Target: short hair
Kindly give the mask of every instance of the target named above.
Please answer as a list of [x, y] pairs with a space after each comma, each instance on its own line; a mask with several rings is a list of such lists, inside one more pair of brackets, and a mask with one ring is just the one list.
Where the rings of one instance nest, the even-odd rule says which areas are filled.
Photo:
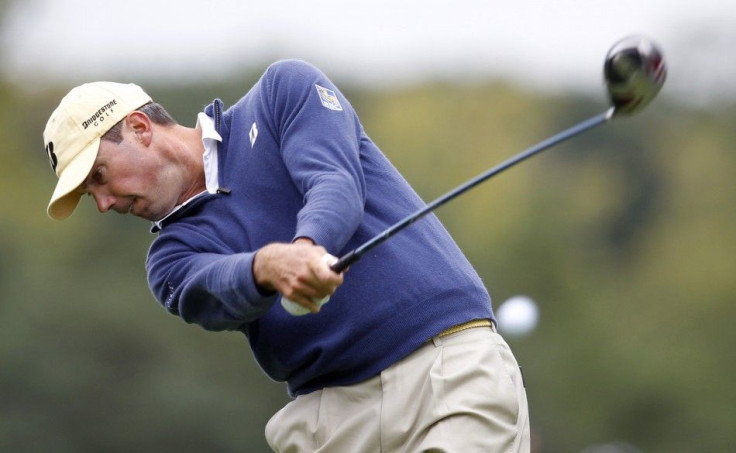
[[[165, 126], [172, 126], [178, 124], [163, 106], [155, 102], [149, 102], [136, 110], [146, 114], [154, 124]], [[117, 144], [121, 143], [123, 139], [122, 134], [122, 127], [123, 119], [117, 123], [100, 138]]]

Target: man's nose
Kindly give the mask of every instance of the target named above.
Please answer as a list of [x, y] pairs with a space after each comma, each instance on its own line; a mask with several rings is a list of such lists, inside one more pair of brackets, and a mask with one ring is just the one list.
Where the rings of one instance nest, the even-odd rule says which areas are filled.
[[94, 199], [98, 209], [100, 213], [105, 213], [109, 211], [114, 205], [116, 201], [115, 197], [110, 195], [102, 194], [93, 194]]

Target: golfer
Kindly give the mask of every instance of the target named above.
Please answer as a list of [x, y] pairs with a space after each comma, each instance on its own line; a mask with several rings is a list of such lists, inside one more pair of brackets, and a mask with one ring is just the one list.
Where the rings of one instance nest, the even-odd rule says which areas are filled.
[[[527, 400], [519, 367], [503, 338], [496, 331], [490, 298], [479, 276], [433, 213], [370, 252], [342, 275], [329, 270], [329, 261], [351, 250], [424, 205], [422, 201], [364, 131], [351, 104], [322, 72], [305, 62], [289, 60], [273, 63], [243, 98], [229, 108], [217, 99], [198, 114], [195, 127], [181, 126], [137, 85], [97, 81], [71, 89], [50, 117], [43, 135], [45, 148], [58, 180], [47, 210], [54, 220], [69, 217], [83, 195], [92, 196], [100, 212], [116, 211], [150, 220], [155, 235], [146, 262], [149, 285], [156, 299], [170, 313], [211, 331], [238, 330], [246, 336], [258, 363], [269, 377], [286, 383], [293, 400], [271, 418], [264, 430], [269, 444], [276, 452], [508, 452], [530, 450]], [[293, 307], [309, 313], [295, 317]]]

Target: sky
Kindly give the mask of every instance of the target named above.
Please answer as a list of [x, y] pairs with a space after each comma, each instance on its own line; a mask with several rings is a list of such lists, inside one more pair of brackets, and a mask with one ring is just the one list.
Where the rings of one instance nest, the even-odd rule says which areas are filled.
[[92, 2], [88, 0], [16, 0], [6, 14], [0, 32], [0, 55], [3, 75], [28, 86], [49, 80], [70, 84], [102, 79], [139, 82], [154, 79], [175, 83], [228, 77], [239, 72], [263, 69], [271, 61], [283, 58], [301, 58], [316, 64], [336, 80], [365, 85], [388, 87], [435, 79], [464, 80], [503, 78], [521, 86], [541, 90], [573, 89], [593, 92], [602, 90], [602, 65], [606, 52], [618, 39], [631, 34], [646, 34], [663, 48], [669, 69], [667, 87], [668, 95], [701, 105], [736, 99], [736, 59], [732, 58], [736, 44], [736, 0], [518, 0], [501, 2], [493, 0], [381, 0], [361, 1], [339, 0], [275, 0], [256, 2], [245, 0], [130, 0], [111, 2]]

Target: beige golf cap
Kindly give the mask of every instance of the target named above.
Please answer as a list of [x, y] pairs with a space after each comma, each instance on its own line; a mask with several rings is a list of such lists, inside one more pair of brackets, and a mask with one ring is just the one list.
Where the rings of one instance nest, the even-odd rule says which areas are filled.
[[59, 179], [47, 209], [48, 214], [52, 219], [63, 220], [72, 214], [82, 195], [75, 190], [83, 183], [91, 170], [97, 156], [101, 137], [129, 113], [152, 101], [150, 97], [138, 85], [109, 82], [94, 82], [81, 85], [71, 90], [61, 101], [59, 105], [50, 116], [43, 134], [44, 144], [52, 167]]

